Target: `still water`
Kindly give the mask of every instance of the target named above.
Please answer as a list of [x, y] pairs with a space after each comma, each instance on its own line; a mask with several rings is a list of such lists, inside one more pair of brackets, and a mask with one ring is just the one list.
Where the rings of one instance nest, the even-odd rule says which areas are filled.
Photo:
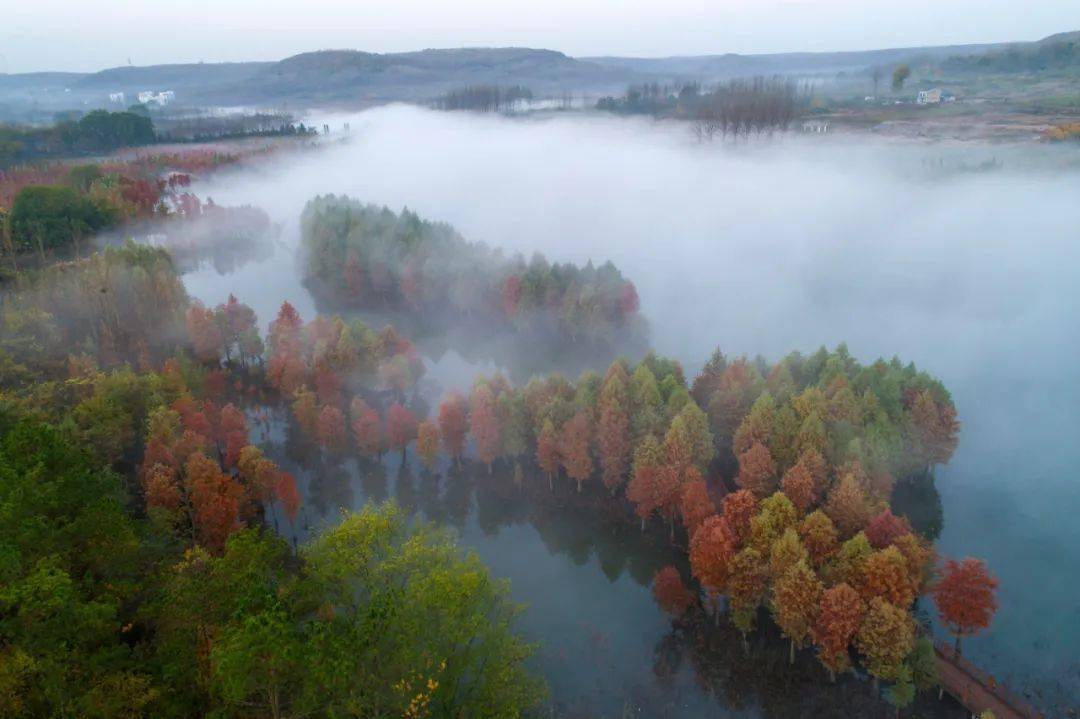
[[[297, 270], [298, 217], [305, 200], [318, 193], [344, 193], [450, 222], [466, 237], [527, 254], [539, 249], [555, 260], [612, 260], [638, 287], [656, 350], [681, 359], [692, 374], [717, 344], [729, 354], [763, 354], [770, 359], [844, 341], [861, 361], [897, 355], [940, 377], [952, 393], [964, 424], [957, 456], [936, 477], [944, 517], [938, 547], [946, 556], [984, 556], [1001, 581], [1000, 609], [990, 633], [966, 642], [964, 653], [1055, 716], [1080, 704], [1080, 476], [1080, 320], [1080, 154], [1068, 147], [925, 144], [857, 138], [797, 139], [732, 146], [696, 146], [680, 127], [598, 117], [508, 120], [385, 108], [354, 116], [349, 140], [250, 174], [224, 176], [195, 191], [220, 203], [261, 205], [283, 229], [272, 256], [222, 275], [208, 266], [185, 275], [190, 294], [214, 305], [233, 291], [268, 322], [286, 298], [308, 319], [316, 312]], [[750, 715], [799, 716], [765, 704], [793, 688], [764, 681], [739, 701], [699, 685], [692, 659], [667, 661], [681, 642], [653, 603], [646, 582], [669, 559], [636, 557], [640, 542], [589, 522], [548, 525], [518, 508], [517, 520], [485, 526], [476, 497], [446, 515], [498, 576], [511, 577], [514, 597], [531, 605], [522, 628], [542, 644], [539, 660], [562, 712], [591, 711], [617, 716], [648, 699], [653, 715], [698, 716], [709, 706], [742, 707]], [[429, 392], [468, 385], [476, 371], [491, 372], [496, 361], [474, 348], [443, 348], [431, 357]], [[357, 506], [381, 491], [365, 470], [338, 468], [338, 505]], [[401, 495], [396, 461], [388, 461], [385, 494]], [[749, 660], [735, 654], [712, 668], [741, 666]], [[426, 495], [419, 477], [407, 494]], [[734, 684], [751, 687], [754, 677], [735, 677]]]

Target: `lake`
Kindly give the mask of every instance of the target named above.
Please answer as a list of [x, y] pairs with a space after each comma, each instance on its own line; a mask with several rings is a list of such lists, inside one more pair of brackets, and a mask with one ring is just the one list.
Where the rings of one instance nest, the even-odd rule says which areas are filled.
[[[956, 457], [936, 473], [944, 520], [938, 547], [946, 556], [982, 556], [1001, 580], [1000, 609], [989, 633], [965, 642], [965, 654], [1048, 712], [1063, 714], [1080, 696], [1080, 498], [1080, 281], [1080, 152], [1071, 146], [904, 142], [863, 136], [786, 137], [750, 143], [697, 145], [683, 126], [638, 120], [574, 114], [506, 119], [387, 107], [352, 116], [348, 139], [256, 171], [220, 175], [194, 189], [221, 204], [255, 204], [281, 225], [280, 241], [270, 258], [242, 265], [226, 276], [207, 266], [184, 276], [190, 293], [212, 305], [232, 292], [254, 307], [264, 325], [287, 298], [309, 319], [316, 305], [301, 284], [296, 262], [299, 212], [316, 193], [344, 194], [450, 222], [468, 239], [561, 261], [611, 260], [636, 283], [656, 351], [679, 358], [692, 376], [717, 344], [728, 354], [762, 354], [770, 358], [845, 342], [861, 362], [896, 355], [939, 377], [952, 393], [964, 426]], [[739, 715], [786, 716], [779, 684], [737, 677], [729, 682], [758, 688], [742, 704], [695, 681], [694, 652], [679, 652], [680, 634], [653, 603], [647, 583], [664, 552], [581, 517], [545, 525], [543, 508], [495, 505], [510, 521], [484, 520], [480, 490], [432, 514], [458, 527], [464, 545], [475, 548], [496, 575], [511, 578], [514, 597], [531, 605], [521, 624], [528, 637], [544, 642], [539, 657], [560, 710], [622, 715], [627, 707], [648, 706], [644, 715], [696, 716], [720, 705]], [[439, 350], [429, 371], [430, 392], [470, 384], [475, 373], [496, 369], [476, 347]], [[380, 492], [369, 467], [327, 469], [338, 478], [325, 488], [327, 517]], [[399, 496], [397, 460], [387, 460], [385, 494]], [[747, 660], [735, 653], [722, 667], [742, 666]], [[418, 476], [406, 494], [426, 495]], [[660, 557], [635, 559], [625, 545]], [[455, 483], [445, 479], [438, 494], [450, 493]], [[688, 661], [661, 661], [668, 652]]]

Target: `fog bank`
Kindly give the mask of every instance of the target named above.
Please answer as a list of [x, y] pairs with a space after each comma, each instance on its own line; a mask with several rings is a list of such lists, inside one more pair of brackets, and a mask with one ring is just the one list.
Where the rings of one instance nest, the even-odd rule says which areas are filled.
[[[1073, 548], [1080, 542], [1075, 467], [1080, 460], [1080, 366], [1078, 230], [1080, 223], [1080, 152], [1067, 146], [995, 146], [886, 140], [865, 136], [794, 136], [735, 144], [698, 145], [685, 125], [596, 116], [564, 115], [510, 120], [396, 106], [345, 117], [317, 118], [336, 127], [351, 122], [348, 140], [255, 174], [225, 175], [194, 190], [224, 205], [255, 204], [283, 224], [282, 242], [296, 247], [300, 209], [316, 193], [344, 194], [451, 223], [467, 238], [526, 254], [541, 250], [553, 261], [612, 260], [637, 286], [656, 350], [679, 358], [694, 372], [718, 343], [728, 354], [761, 353], [774, 360], [794, 348], [805, 352], [844, 341], [861, 361], [897, 355], [940, 377], [953, 394], [964, 425], [958, 456], [938, 476], [945, 509], [943, 552], [986, 556], [1002, 580], [1001, 610], [990, 636], [970, 642], [968, 652], [999, 677], [1066, 696], [1080, 694], [1075, 647], [1080, 638], [1080, 603], [1080, 571]], [[288, 252], [223, 279], [205, 270], [186, 278], [193, 294], [216, 304], [233, 290], [268, 322], [282, 299], [296, 300], [306, 317], [313, 311]]]

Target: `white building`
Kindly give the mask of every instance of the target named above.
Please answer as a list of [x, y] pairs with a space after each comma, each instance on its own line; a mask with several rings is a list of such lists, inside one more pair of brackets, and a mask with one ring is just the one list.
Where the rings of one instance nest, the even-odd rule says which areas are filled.
[[145, 91], [139, 92], [137, 96], [138, 102], [142, 104], [156, 104], [160, 106], [164, 106], [175, 100], [175, 94], [172, 90], [162, 91], [163, 92]]
[[124, 92], [115, 92], [109, 94], [109, 102], [119, 104], [124, 104], [125, 100], [125, 96]]
[[935, 89], [919, 91], [917, 98], [917, 104], [920, 105], [939, 104], [942, 100], [942, 91], [938, 88]]

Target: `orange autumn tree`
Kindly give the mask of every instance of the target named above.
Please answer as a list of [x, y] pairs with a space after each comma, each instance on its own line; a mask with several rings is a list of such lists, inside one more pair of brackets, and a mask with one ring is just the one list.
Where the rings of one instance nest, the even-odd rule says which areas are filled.
[[751, 521], [758, 511], [758, 500], [751, 491], [744, 489], [725, 495], [722, 501], [722, 512], [737, 540], [741, 544], [745, 542], [750, 535]]
[[186, 329], [196, 357], [203, 362], [212, 362], [216, 364], [219, 360], [223, 341], [223, 335], [211, 309], [207, 308], [196, 299], [188, 309], [185, 316]]
[[198, 542], [217, 554], [222, 552], [228, 535], [239, 528], [239, 513], [242, 490], [237, 482], [229, 475], [221, 471], [218, 464], [201, 453], [194, 453], [188, 460], [186, 466], [186, 481], [192, 507], [193, 529]]
[[816, 617], [820, 597], [823, 590], [823, 585], [814, 572], [807, 565], [805, 561], [801, 560], [789, 567], [775, 583], [773, 590], [772, 604], [773, 616], [777, 625], [790, 640], [789, 663], [794, 663], [796, 645], [801, 647]]
[[350, 405], [351, 429], [359, 452], [363, 457], [374, 458], [378, 456], [382, 449], [382, 436], [381, 421], [377, 410], [369, 406], [359, 397], [354, 397]]
[[293, 475], [287, 472], [280, 472], [275, 485], [275, 493], [289, 521], [294, 533], [293, 540], [295, 548], [295, 523], [301, 503], [301, 498]]
[[875, 549], [882, 549], [890, 545], [900, 536], [911, 533], [911, 527], [906, 518], [895, 516], [887, 506], [871, 519], [865, 530], [868, 540]]
[[959, 562], [950, 559], [944, 565], [940, 579], [932, 588], [933, 598], [938, 608], [941, 619], [955, 636], [955, 650], [958, 655], [961, 650], [961, 637], [974, 634], [989, 627], [997, 608], [996, 593], [999, 581], [990, 574], [984, 561], [972, 558], [966, 558]]
[[776, 465], [767, 447], [760, 442], [754, 442], [749, 449], [738, 456], [739, 472], [736, 478], [737, 483], [741, 488], [751, 490], [759, 499], [771, 495], [776, 489]]
[[825, 513], [820, 510], [816, 510], [804, 518], [798, 528], [799, 536], [809, 555], [813, 567], [818, 568], [822, 567], [839, 549], [838, 534], [832, 522]]
[[783, 491], [796, 507], [800, 514], [805, 515], [810, 508], [816, 503], [818, 498], [816, 494], [814, 478], [809, 469], [801, 463], [797, 463], [784, 474], [781, 485]]
[[706, 518], [715, 514], [716, 509], [711, 499], [705, 482], [695, 468], [691, 468], [688, 472], [688, 481], [682, 486], [680, 501], [680, 511], [683, 523], [687, 531], [687, 536], [692, 538]]
[[401, 449], [404, 460], [408, 444], [416, 437], [417, 429], [417, 421], [415, 415], [409, 410], [398, 403], [393, 403], [387, 411], [386, 429], [387, 441], [391, 447]]
[[855, 475], [847, 472], [828, 493], [824, 511], [833, 522], [840, 534], [841, 538], [849, 538], [865, 528], [870, 518], [871, 512], [869, 499]]
[[267, 347], [269, 354], [266, 371], [268, 379], [272, 386], [287, 394], [293, 393], [302, 385], [306, 373], [301, 334], [303, 323], [295, 308], [289, 302], [283, 302], [276, 319], [270, 325]]
[[477, 454], [481, 461], [485, 463], [489, 474], [492, 472], [492, 466], [500, 450], [500, 438], [498, 418], [494, 395], [490, 387], [485, 383], [479, 383], [474, 387], [470, 400], [470, 429], [476, 448]]
[[559, 451], [561, 463], [570, 478], [576, 480], [578, 492], [582, 491], [582, 483], [592, 475], [593, 467], [593, 460], [589, 451], [590, 439], [590, 429], [588, 417], [584, 412], [577, 412], [563, 427], [559, 445]]
[[915, 588], [912, 584], [905, 558], [895, 546], [890, 546], [885, 549], [873, 552], [866, 560], [862, 569], [862, 591], [864, 598], [868, 600], [874, 597], [882, 597], [897, 607], [905, 609], [913, 603], [915, 598]]
[[245, 415], [232, 404], [227, 404], [220, 409], [218, 431], [220, 441], [224, 446], [224, 466], [229, 467], [236, 467], [241, 451], [248, 443], [248, 429]]
[[666, 566], [657, 571], [653, 578], [652, 585], [652, 591], [655, 601], [662, 610], [674, 616], [681, 616], [694, 604], [694, 596], [686, 587], [677, 569], [673, 566]]
[[724, 517], [713, 515], [704, 520], [701, 526], [693, 535], [690, 544], [689, 553], [692, 572], [713, 601], [715, 610], [715, 603], [718, 596], [726, 591], [730, 569], [730, 565], [736, 550], [735, 538]]
[[865, 609], [865, 604], [857, 591], [845, 583], [840, 583], [824, 591], [821, 596], [819, 610], [811, 631], [811, 636], [818, 649], [819, 660], [828, 670], [833, 681], [838, 672], [844, 671], [851, 666], [849, 648], [853, 639], [861, 624]]

